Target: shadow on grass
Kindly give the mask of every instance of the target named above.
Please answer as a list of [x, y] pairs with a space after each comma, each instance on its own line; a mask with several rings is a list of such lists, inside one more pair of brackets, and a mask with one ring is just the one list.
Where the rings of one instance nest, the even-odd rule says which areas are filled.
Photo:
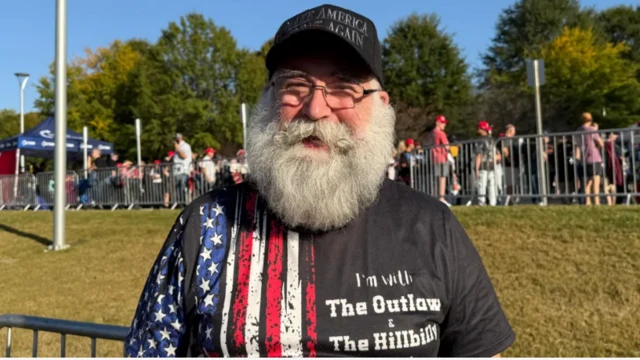
[[19, 230], [4, 224], [0, 223], [0, 232], [3, 231], [22, 237], [35, 241], [43, 245], [47, 246], [52, 244], [52, 241], [46, 238], [33, 234]]

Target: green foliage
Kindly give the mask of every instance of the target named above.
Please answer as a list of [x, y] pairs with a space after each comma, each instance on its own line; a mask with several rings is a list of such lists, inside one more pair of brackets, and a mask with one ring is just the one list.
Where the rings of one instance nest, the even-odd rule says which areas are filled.
[[394, 24], [382, 46], [385, 86], [398, 110], [398, 119], [397, 132], [399, 137], [416, 136], [423, 132], [438, 114], [444, 113], [451, 122], [453, 132], [460, 125], [461, 113], [470, 100], [471, 83], [467, 71], [468, 67], [453, 41], [452, 37], [441, 29], [439, 19], [434, 15], [412, 15]]
[[[640, 85], [634, 75], [639, 66], [621, 56], [628, 48], [622, 43], [615, 45], [608, 43], [599, 43], [592, 31], [575, 28], [566, 28], [559, 36], [541, 50], [542, 56], [545, 60], [547, 69], [547, 83], [544, 87], [546, 98], [564, 105], [560, 114], [562, 118], [567, 119], [574, 125], [579, 124], [579, 113], [590, 110], [595, 115], [611, 104], [615, 105], [608, 112], [607, 117], [599, 120], [609, 127], [627, 126], [633, 122], [632, 117], [640, 114]], [[624, 104], [623, 108], [615, 106]]]
[[[142, 148], [144, 159], [160, 159], [172, 146], [172, 137], [177, 132], [182, 132], [187, 140], [192, 139], [194, 151], [201, 151], [204, 146], [233, 151], [243, 145], [242, 126], [239, 116], [240, 103], [255, 104], [267, 80], [264, 58], [270, 45], [266, 43], [260, 51], [254, 52], [238, 48], [235, 40], [229, 31], [198, 13], [191, 13], [170, 24], [163, 30], [156, 44], [150, 44], [144, 40], [134, 39], [124, 42], [116, 40], [106, 48], [100, 48], [95, 51], [87, 50], [85, 56], [68, 64], [68, 120], [70, 129], [78, 130], [88, 125], [91, 136], [114, 142], [117, 151], [130, 158], [135, 157], [135, 136], [134, 119], [141, 118], [143, 127]], [[40, 96], [35, 105], [43, 114], [54, 114], [54, 84], [52, 76], [40, 79], [38, 89]]]
[[563, 27], [568, 26], [590, 27], [593, 23], [593, 13], [589, 11], [582, 11], [578, 0], [518, 0], [517, 2], [503, 11], [496, 26], [496, 34], [487, 53], [483, 55], [483, 61], [485, 68], [482, 75], [485, 83], [506, 82], [519, 82], [523, 84], [526, 78], [525, 69], [525, 58], [539, 53], [540, 49], [551, 41], [562, 32]]

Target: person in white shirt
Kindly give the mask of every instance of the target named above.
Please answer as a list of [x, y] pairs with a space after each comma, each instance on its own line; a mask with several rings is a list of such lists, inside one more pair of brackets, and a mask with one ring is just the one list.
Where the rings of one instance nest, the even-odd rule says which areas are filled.
[[198, 166], [203, 174], [204, 184], [204, 191], [208, 191], [212, 190], [215, 186], [216, 182], [216, 174], [217, 170], [215, 161], [214, 160], [215, 150], [212, 148], [206, 148], [205, 155], [200, 162]]
[[192, 162], [192, 153], [190, 145], [183, 140], [183, 134], [177, 133], [174, 138], [174, 142], [175, 154], [173, 158], [173, 174], [175, 181], [177, 193], [177, 201], [184, 201], [186, 198], [187, 185]]

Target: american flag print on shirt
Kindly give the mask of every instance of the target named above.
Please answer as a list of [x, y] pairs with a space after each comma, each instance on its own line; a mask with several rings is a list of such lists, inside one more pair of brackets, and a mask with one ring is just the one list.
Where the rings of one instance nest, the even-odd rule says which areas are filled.
[[139, 302], [125, 345], [125, 355], [132, 357], [171, 357], [175, 356], [236, 357], [315, 357], [317, 347], [315, 268], [313, 238], [287, 229], [268, 211], [264, 202], [251, 187], [240, 185], [209, 193], [190, 204], [177, 219], [149, 275]]

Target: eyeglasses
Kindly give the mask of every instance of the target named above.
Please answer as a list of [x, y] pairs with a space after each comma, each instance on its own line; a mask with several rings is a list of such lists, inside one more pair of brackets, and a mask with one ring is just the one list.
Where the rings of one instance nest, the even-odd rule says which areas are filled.
[[283, 77], [275, 80], [272, 84], [274, 90], [279, 100], [283, 105], [298, 106], [308, 100], [316, 89], [321, 89], [325, 100], [328, 106], [334, 110], [341, 109], [349, 109], [354, 108], [356, 103], [362, 100], [366, 96], [383, 89], [366, 89], [361, 85], [345, 81], [330, 83], [323, 85], [316, 85], [303, 78], [295, 77]]

